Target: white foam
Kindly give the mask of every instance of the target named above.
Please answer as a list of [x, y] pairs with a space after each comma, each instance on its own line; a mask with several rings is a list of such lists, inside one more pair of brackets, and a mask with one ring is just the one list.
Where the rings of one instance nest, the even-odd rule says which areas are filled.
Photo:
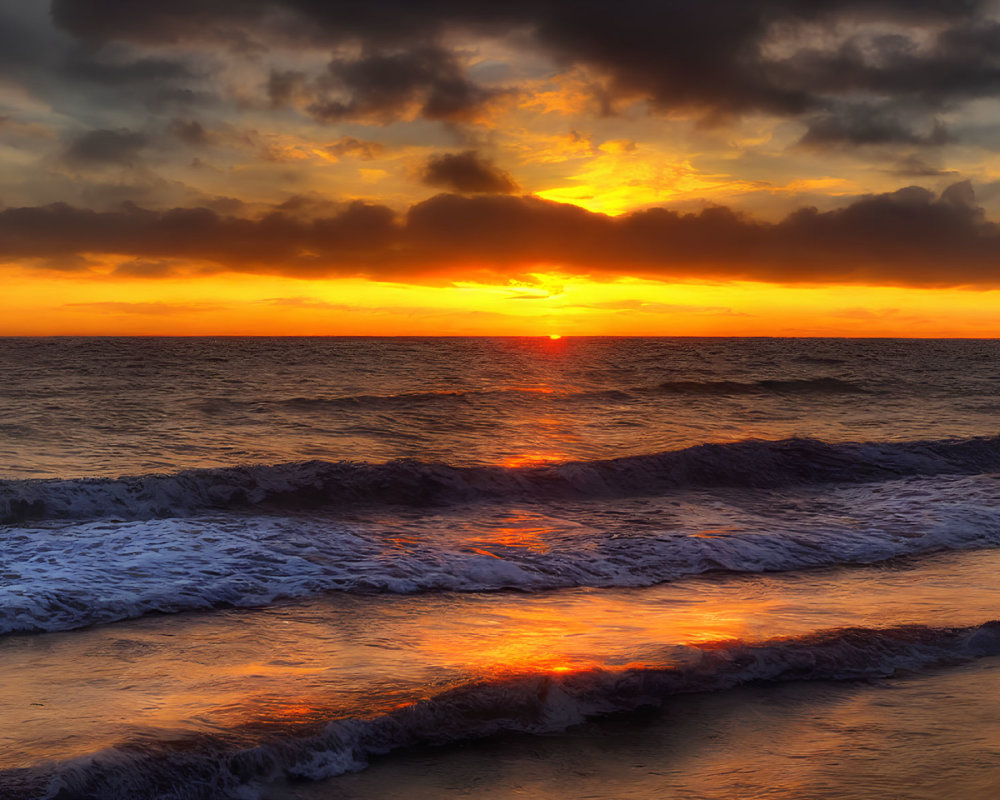
[[348, 521], [319, 515], [280, 516], [234, 515], [123, 521], [98, 521], [10, 528], [3, 532], [0, 595], [0, 632], [62, 630], [156, 612], [172, 612], [226, 605], [249, 607], [331, 591], [408, 593], [430, 591], [542, 590], [578, 586], [642, 586], [714, 570], [748, 573], [875, 561], [926, 552], [1000, 546], [1000, 479], [994, 476], [911, 478], [884, 483], [782, 492], [691, 493], [656, 499], [581, 502], [519, 511], [515, 516], [529, 525], [528, 535], [494, 506], [472, 506], [435, 514], [380, 515]]

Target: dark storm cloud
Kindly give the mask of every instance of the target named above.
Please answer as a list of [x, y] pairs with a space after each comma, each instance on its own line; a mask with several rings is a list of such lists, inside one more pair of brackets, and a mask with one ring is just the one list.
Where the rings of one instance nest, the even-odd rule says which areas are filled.
[[508, 194], [518, 191], [518, 186], [510, 175], [479, 155], [475, 150], [460, 153], [432, 156], [427, 163], [422, 176], [423, 182], [427, 185], [461, 193]]
[[164, 81], [187, 80], [197, 77], [196, 73], [187, 65], [178, 61], [160, 58], [143, 58], [119, 61], [110, 61], [94, 53], [87, 51], [77, 51], [68, 58], [65, 65], [66, 76], [72, 78], [81, 78], [91, 82], [111, 87], [119, 87], [131, 84], [147, 83], [156, 84]]
[[89, 131], [78, 136], [69, 145], [65, 154], [66, 160], [75, 165], [103, 165], [107, 164], [128, 165], [134, 161], [140, 150], [148, 144], [148, 139], [144, 134], [124, 129], [115, 130], [102, 129]]
[[964, 8], [959, 10], [948, 26], [924, 43], [905, 33], [874, 36], [854, 35], [833, 50], [806, 48], [775, 64], [775, 74], [780, 80], [831, 93], [860, 91], [910, 98], [936, 108], [951, 101], [995, 94], [1000, 86], [1000, 26], [997, 22], [964, 15]]
[[[613, 4], [591, 0], [371, 0], [362, 4], [314, 0], [182, 0], [168, 4], [139, 4], [117, 0], [54, 0], [53, 17], [61, 27], [91, 41], [169, 42], [220, 37], [223, 30], [244, 29], [287, 41], [328, 47], [350, 41], [363, 44], [363, 56], [356, 60], [335, 60], [328, 76], [347, 96], [318, 99], [310, 107], [315, 116], [332, 120], [365, 116], [385, 117], [416, 101], [427, 118], [462, 121], [489, 100], [489, 92], [471, 82], [441, 43], [443, 33], [460, 29], [470, 34], [501, 35], [515, 30], [533, 38], [536, 47], [564, 65], [581, 64], [604, 75], [611, 97], [646, 97], [660, 109], [693, 109], [711, 118], [762, 110], [783, 115], [824, 114], [812, 126], [812, 141], [908, 141], [912, 129], [884, 119], [867, 130], [837, 101], [860, 93], [906, 99], [930, 112], [962, 99], [995, 95], [1000, 87], [1000, 26], [986, 16], [987, 3], [980, 0], [714, 0], [622, 0]], [[268, 89], [276, 106], [289, 101], [296, 73], [276, 73]], [[838, 31], [840, 22], [845, 26], [837, 46], [824, 45], [816, 36], [795, 37], [803, 24], [819, 24], [825, 33]], [[868, 22], [880, 23], [877, 35], [856, 26]]]
[[923, 146], [933, 146], [947, 143], [951, 138], [944, 125], [934, 119], [926, 130], [919, 130], [919, 119], [915, 120], [905, 112], [866, 104], [843, 106], [814, 118], [808, 124], [808, 129], [800, 141], [800, 145], [820, 149], [840, 145], [884, 145], [905, 144]]
[[775, 225], [747, 218], [721, 206], [690, 215], [656, 207], [615, 218], [533, 197], [440, 195], [416, 205], [400, 218], [387, 207], [356, 202], [315, 219], [277, 210], [257, 220], [226, 217], [202, 207], [155, 212], [129, 206], [115, 212], [94, 212], [62, 204], [0, 210], [0, 258], [56, 258], [82, 254], [117, 254], [140, 260], [193, 259], [214, 263], [226, 269], [307, 277], [360, 274], [378, 278], [428, 280], [484, 273], [500, 278], [520, 276], [540, 268], [595, 276], [631, 275], [656, 279], [741, 279], [786, 282], [837, 282], [929, 286], [1000, 286], [1000, 228], [983, 217], [968, 183], [958, 183], [937, 196], [919, 186], [867, 197], [831, 212], [802, 208]]
[[[438, 46], [421, 46], [414, 49], [399, 52], [371, 54], [358, 59], [335, 59], [329, 64], [328, 74], [319, 81], [321, 95], [307, 110], [317, 118], [328, 121], [347, 119], [390, 121], [399, 116], [400, 112], [414, 105], [419, 107], [421, 115], [429, 119], [448, 121], [466, 121], [474, 117], [497, 93], [478, 87], [465, 78], [462, 68], [453, 54]], [[333, 98], [321, 96], [329, 92], [337, 93]]]

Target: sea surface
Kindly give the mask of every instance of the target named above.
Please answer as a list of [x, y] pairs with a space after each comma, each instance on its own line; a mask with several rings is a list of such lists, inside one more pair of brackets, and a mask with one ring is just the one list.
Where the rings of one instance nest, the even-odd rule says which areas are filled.
[[0, 338], [0, 798], [65, 800], [331, 800], [335, 798], [915, 798], [1000, 797], [1000, 340], [545, 338]]

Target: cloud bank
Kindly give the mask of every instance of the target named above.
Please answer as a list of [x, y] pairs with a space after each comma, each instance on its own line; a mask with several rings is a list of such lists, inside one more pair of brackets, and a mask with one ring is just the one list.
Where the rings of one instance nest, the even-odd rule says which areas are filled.
[[179, 208], [159, 213], [130, 205], [113, 212], [98, 212], [62, 204], [0, 210], [0, 259], [43, 259], [52, 262], [106, 254], [130, 258], [122, 273], [150, 278], [174, 274], [175, 259], [211, 263], [222, 269], [303, 277], [362, 275], [377, 279], [450, 280], [485, 273], [502, 280], [544, 270], [603, 277], [632, 276], [660, 279], [756, 280], [790, 283], [856, 283], [914, 286], [1000, 286], [1000, 227], [985, 218], [967, 182], [956, 183], [938, 196], [918, 186], [866, 197], [827, 213], [804, 207], [775, 224], [752, 219], [721, 205], [687, 214], [656, 207], [614, 218], [531, 196], [441, 194], [411, 207], [402, 216], [382, 205], [353, 202], [324, 217], [306, 220], [278, 209], [254, 220], [227, 216], [205, 208]]

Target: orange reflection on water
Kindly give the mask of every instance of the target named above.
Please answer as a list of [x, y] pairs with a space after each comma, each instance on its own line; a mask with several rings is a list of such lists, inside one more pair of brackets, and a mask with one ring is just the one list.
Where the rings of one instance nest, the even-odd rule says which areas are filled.
[[[517, 451], [501, 458], [500, 465], [509, 468], [543, 466], [549, 464], [562, 463], [574, 460], [572, 455], [564, 448], [567, 443], [580, 441], [580, 437], [568, 424], [566, 419], [553, 414], [533, 414], [526, 414], [519, 424], [527, 433], [521, 442], [516, 439], [511, 443], [518, 447]], [[546, 394], [554, 393], [555, 389], [547, 388]]]
[[[550, 521], [536, 513], [519, 510], [512, 510], [499, 520], [500, 526], [490, 529], [488, 537], [483, 537], [472, 540], [475, 544], [485, 547], [508, 547], [525, 548], [541, 553], [549, 552], [551, 546], [550, 541], [555, 532]], [[485, 552], [484, 554], [497, 557], [493, 552]]]
[[534, 451], [506, 457], [501, 461], [501, 465], [508, 468], [527, 467], [566, 462], [569, 459], [565, 453], [550, 451]]
[[[835, 627], [910, 624], [965, 625], [993, 618], [1000, 600], [1000, 550], [928, 559], [920, 568], [817, 571], [747, 578], [713, 577], [637, 589], [571, 589], [540, 593], [446, 593], [411, 596], [330, 596], [258, 609], [152, 617], [66, 633], [7, 638], [0, 664], [0, 748], [5, 768], [82, 755], [147, 730], [211, 734], [235, 729], [252, 737], [276, 724], [312, 724], [349, 716], [368, 716], [404, 707], [457, 686], [533, 673], [561, 675], [591, 669], [619, 670], [641, 665], [667, 668], [699, 658], [698, 651], [677, 647], [729, 640], [759, 641]], [[544, 519], [516, 509], [498, 528], [513, 544], [546, 537]], [[573, 542], [560, 530], [562, 546]]]
[[556, 394], [557, 390], [553, 387], [546, 385], [518, 385], [508, 387], [510, 391], [514, 391], [518, 392], [527, 393], [545, 394], [547, 395]]
[[[624, 669], [641, 666], [670, 666], [676, 663], [679, 645], [700, 646], [706, 642], [756, 639], [775, 631], [754, 630], [754, 621], [773, 612], [773, 600], [762, 598], [734, 604], [730, 598], [646, 604], [626, 592], [609, 598], [606, 591], [572, 591], [521, 603], [503, 603], [503, 616], [473, 614], [457, 622], [449, 617], [425, 628], [419, 649], [436, 661], [459, 665], [474, 674], [498, 676], [532, 673], [567, 673], [596, 669]], [[484, 608], [492, 604], [489, 600], [483, 600]]]

